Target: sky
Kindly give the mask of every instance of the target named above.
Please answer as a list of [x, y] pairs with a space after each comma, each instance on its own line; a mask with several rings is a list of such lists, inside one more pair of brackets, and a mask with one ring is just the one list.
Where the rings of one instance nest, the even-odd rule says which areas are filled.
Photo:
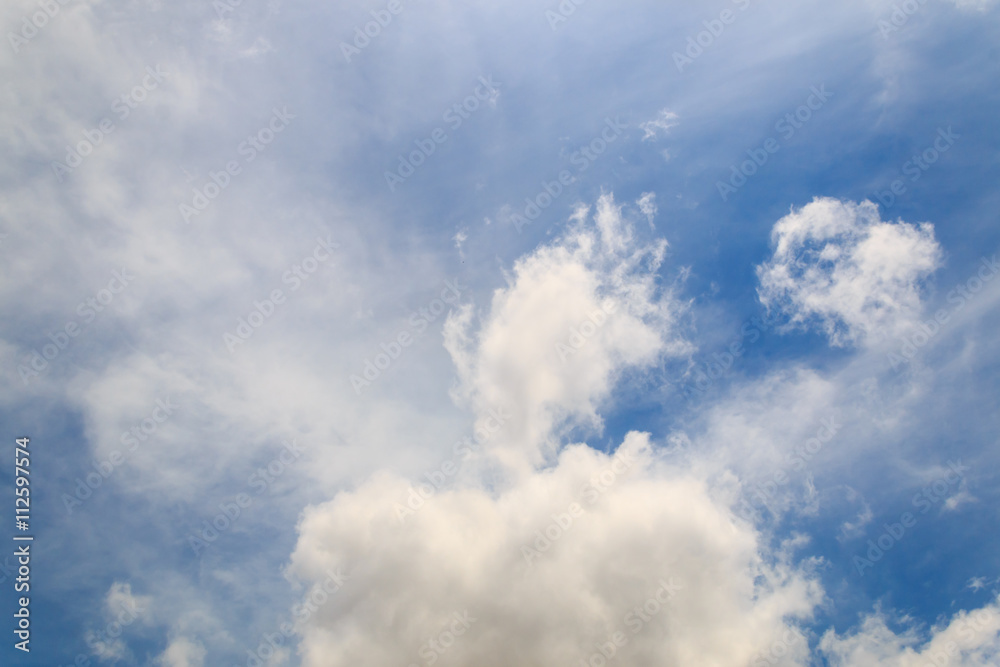
[[329, 3], [250, 0], [12, 0], [0, 6], [0, 277], [0, 494], [9, 514], [0, 537], [1, 665], [532, 667], [683, 666], [973, 667], [1000, 664], [999, 347], [1000, 9], [994, 0], [727, 0], [676, 2], [379, 0]]

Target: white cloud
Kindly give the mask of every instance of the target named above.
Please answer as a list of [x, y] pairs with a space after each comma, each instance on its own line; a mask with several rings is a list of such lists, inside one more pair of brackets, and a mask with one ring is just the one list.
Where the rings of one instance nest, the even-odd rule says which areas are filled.
[[[303, 631], [301, 648], [304, 666], [422, 663], [434, 646], [429, 642], [448, 629], [454, 614], [468, 613], [475, 621], [460, 637], [445, 637], [448, 664], [480, 666], [578, 664], [620, 631], [628, 641], [616, 649], [617, 660], [633, 665], [746, 664], [774, 637], [799, 634], [792, 621], [807, 617], [820, 594], [817, 584], [782, 560], [762, 560], [762, 545], [750, 526], [739, 522], [712, 495], [704, 482], [658, 461], [645, 434], [630, 433], [614, 456], [578, 444], [563, 449], [556, 467], [538, 471], [497, 493], [474, 486], [439, 492], [400, 522], [399, 510], [410, 492], [410, 483], [393, 475], [380, 475], [351, 492], [305, 512], [291, 570], [300, 579], [319, 582], [334, 566], [352, 570], [352, 577], [335, 598], [312, 617]], [[651, 603], [649, 623], [631, 611], [646, 604], [663, 580], [681, 586], [661, 610]]]
[[666, 242], [660, 239], [647, 244], [636, 242], [634, 230], [610, 194], [600, 197], [591, 224], [587, 208], [575, 212], [572, 226], [560, 240], [540, 248], [515, 264], [509, 286], [495, 291], [489, 313], [475, 336], [469, 333], [473, 315], [470, 307], [450, 318], [445, 330], [446, 346], [455, 361], [460, 381], [455, 396], [470, 403], [479, 419], [484, 419], [491, 408], [504, 407], [514, 415], [498, 437], [502, 447], [519, 451], [510, 461], [537, 464], [551, 448], [555, 427], [564, 420], [583, 421], [600, 428], [597, 406], [607, 398], [619, 371], [632, 366], [648, 366], [665, 354], [679, 354], [688, 348], [673, 330], [680, 306], [671, 293], [658, 287], [655, 273], [665, 256]]
[[[183, 506], [194, 522], [211, 515], [221, 497], [246, 488], [242, 469], [268, 462], [274, 441], [310, 429], [310, 462], [280, 480], [302, 494], [282, 502], [292, 518], [307, 498], [354, 481], [384, 460], [402, 468], [419, 465], [459, 420], [441, 405], [448, 374], [434, 328], [360, 401], [345, 380], [402, 327], [405, 311], [422, 303], [412, 292], [437, 281], [434, 252], [422, 252], [372, 194], [325, 191], [318, 206], [313, 179], [331, 156], [346, 156], [323, 181], [361, 187], [354, 153], [339, 148], [388, 133], [395, 141], [370, 152], [388, 157], [439, 120], [439, 107], [476, 77], [486, 62], [461, 44], [478, 44], [476, 18], [433, 3], [391, 27], [398, 34], [364, 53], [371, 65], [411, 61], [417, 71], [436, 71], [431, 79], [403, 71], [371, 86], [376, 69], [335, 67], [315, 76], [316, 51], [274, 67], [273, 52], [289, 53], [286, 31], [299, 43], [327, 44], [333, 61], [340, 57], [330, 26], [349, 39], [352, 26], [371, 17], [346, 5], [306, 21], [247, 21], [248, 4], [227, 24], [225, 43], [205, 38], [216, 12], [204, 3], [166, 3], [165, 14], [138, 12], [123, 24], [114, 3], [69, 3], [17, 59], [4, 57], [7, 133], [4, 169], [14, 184], [0, 212], [11, 226], [2, 242], [10, 278], [0, 287], [0, 302], [13, 314], [0, 349], [7, 373], [75, 314], [75, 305], [106, 283], [108, 271], [127, 263], [141, 281], [26, 390], [15, 374], [0, 381], [6, 406], [44, 405], [47, 415], [78, 411], [93, 459], [121, 450], [120, 435], [146, 417], [159, 396], [177, 396], [184, 406], [99, 492], [126, 512], [139, 500], [156, 511]], [[450, 350], [466, 367], [462, 389], [480, 420], [494, 398], [523, 408], [502, 446], [528, 473], [498, 491], [475, 486], [465, 492], [496, 515], [527, 523], [547, 518], [573, 474], [605, 460], [584, 449], [542, 473], [537, 467], [560, 441], [558, 425], [568, 419], [600, 426], [600, 411], [625, 368], [645, 368], [684, 348], [672, 325], [682, 306], [657, 291], [654, 277], [661, 244], [640, 244], [609, 197], [598, 206], [597, 223], [523, 260], [481, 326], [471, 308], [449, 322]], [[677, 489], [690, 490], [705, 528], [659, 507], [649, 514], [675, 540], [688, 536], [713, 567], [734, 566], [734, 574], [706, 590], [725, 602], [752, 607], [745, 620], [768, 633], [789, 625], [765, 600], [748, 602], [756, 585], [739, 567], [759, 568], [748, 545], [759, 539], [745, 526], [728, 527], [728, 514], [700, 475], [672, 468], [652, 457], [635, 482], [622, 483], [622, 497], [594, 514], [595, 559], [612, 553], [598, 539], [658, 544], [664, 537], [638, 524], [647, 503], [687, 502]], [[201, 641], [214, 650], [278, 607], [273, 588], [240, 608], [211, 575], [197, 577], [167, 549], [159, 563], [138, 557], [90, 567], [122, 568], [160, 584], [157, 601], [173, 664], [197, 663]], [[313, 211], [341, 237], [358, 230], [352, 253], [361, 260], [325, 275], [252, 340], [241, 357], [228, 357], [219, 339], [268, 290], [313, 236]], [[256, 162], [190, 227], [178, 226], [177, 205], [227, 160], [273, 105], [293, 101], [301, 123]], [[715, 53], [740, 45], [721, 72], [746, 71], [748, 53], [756, 63], [786, 55], [803, 39], [822, 53], [859, 25], [857, 14], [831, 4], [821, 22], [805, 9], [798, 30], [741, 30], [752, 42], [720, 40]], [[109, 111], [110, 101], [136, 84], [144, 66], [162, 63], [169, 79], [96, 150], [65, 184], [56, 184], [46, 166]], [[759, 99], [787, 89], [788, 69], [783, 65], [773, 79], [738, 76], [695, 99], [697, 112], [724, 110], [719, 122], [743, 118]], [[615, 316], [563, 363], [555, 349], [606, 298], [620, 304]], [[225, 573], [249, 573], [226, 585], [235, 588], [288, 553], [272, 542], [268, 555], [226, 553]], [[438, 50], [408, 50], [427, 33], [453, 21], [460, 38], [441, 33], [443, 50], [466, 53], [438, 71], [422, 59]], [[596, 85], [580, 87], [573, 104], [595, 116], [618, 109], [624, 102]], [[612, 54], [624, 44], [662, 41], [663, 21], [650, 21], [599, 43]], [[513, 13], [496, 12], [484, 36], [533, 23], [538, 7], [522, 2]], [[500, 71], [529, 72], [539, 53], [505, 49], [495, 64]], [[468, 518], [442, 495], [423, 511], [432, 525]], [[740, 432], [736, 416], [725, 424], [741, 447], [772, 445], [769, 432]], [[238, 530], [257, 530], [275, 516], [279, 501], [267, 497], [267, 508], [245, 516]], [[526, 144], [549, 149], [550, 123], [516, 128]], [[666, 110], [643, 127], [650, 141], [667, 135], [678, 119]], [[653, 60], [644, 65], [648, 90], [657, 90], [677, 79]], [[655, 568], [634, 553], [621, 561], [638, 569], [626, 592], [646, 594], [639, 582]], [[806, 596], [777, 583], [775, 608], [802, 610]], [[582, 567], [574, 571], [593, 593], [604, 595], [602, 573]], [[573, 637], [587, 637], [594, 614], [570, 616]], [[679, 44], [700, 20], [695, 7], [671, 38]], [[506, 574], [476, 552], [468, 570]], [[180, 518], [162, 525], [168, 543], [189, 527]], [[11, 3], [3, 11], [13, 27], [31, 3]], [[536, 509], [526, 502], [533, 489], [554, 494]], [[92, 507], [72, 519], [79, 530], [100, 514]], [[627, 601], [598, 598], [611, 619]], [[432, 573], [462, 562], [417, 560]], [[558, 604], [588, 606], [587, 596], [567, 593]], [[592, 60], [574, 63], [574, 76], [593, 76]], [[535, 592], [520, 584], [498, 607]], [[124, 642], [106, 644], [108, 658], [127, 654]], [[778, 412], [748, 416], [748, 426], [759, 427]], [[441, 219], [416, 205], [411, 220]], [[512, 543], [520, 531], [487, 526]], [[534, 617], [557, 624], [556, 614], [533, 608]], [[336, 199], [367, 202], [364, 210], [349, 210]], [[467, 545], [445, 526], [440, 533], [462, 549]], [[386, 555], [372, 568], [391, 578]], [[343, 627], [332, 622], [315, 628], [316, 636]], [[455, 239], [460, 254], [479, 246]], [[575, 561], [550, 550], [556, 565]], [[279, 169], [268, 163], [288, 147]], [[526, 152], [519, 146], [511, 152], [519, 165]], [[800, 59], [803, 77], [812, 60]], [[553, 287], [537, 300], [532, 291]], [[195, 175], [185, 184], [181, 168]]]
[[986, 587], [987, 583], [987, 579], [984, 577], [974, 577], [969, 580], [966, 587], [974, 591], [978, 591]]
[[946, 500], [943, 507], [943, 511], [954, 511], [964, 504], [971, 504], [977, 502], [977, 499], [966, 490], [963, 489]]
[[934, 627], [927, 641], [922, 641], [918, 632], [912, 627], [897, 634], [888, 627], [885, 614], [878, 612], [866, 618], [859, 628], [852, 634], [841, 636], [830, 630], [821, 638], [820, 649], [834, 667], [923, 667], [927, 665], [947, 665], [951, 667], [985, 667], [996, 665], [1000, 654], [1000, 609], [995, 603], [970, 612], [960, 611], [947, 624]]
[[950, 0], [960, 9], [984, 12], [996, 3], [996, 0]]
[[460, 258], [464, 263], [465, 257], [463, 246], [468, 239], [468, 228], [462, 228], [454, 235], [453, 240]]
[[657, 212], [656, 197], [655, 193], [651, 192], [647, 192], [642, 194], [640, 198], [636, 202], [642, 214], [646, 217], [651, 229], [656, 229], [653, 221]]
[[[578, 211], [566, 236], [518, 261], [507, 288], [497, 290], [477, 336], [470, 332], [474, 312], [470, 306], [451, 319], [445, 336], [462, 380], [456, 394], [469, 402], [484, 426], [489, 407], [504, 406], [513, 416], [483, 448], [504, 465], [500, 470], [468, 466], [453, 488], [414, 490], [406, 479], [384, 471], [358, 487], [304, 512], [289, 574], [307, 583], [320, 582], [333, 567], [352, 572], [347, 586], [308, 620], [300, 647], [304, 666], [421, 663], [445, 645], [449, 663], [479, 666], [577, 664], [621, 632], [616, 658], [627, 664], [747, 663], [779, 635], [802, 639], [795, 622], [807, 618], [822, 593], [810, 574], [789, 564], [795, 543], [775, 554], [761, 543], [753, 527], [736, 519], [727, 506], [727, 492], [668, 462], [653, 450], [648, 434], [630, 432], [615, 453], [601, 453], [581, 443], [563, 447], [554, 461], [541, 454], [558, 446], [562, 418], [599, 424], [598, 406], [624, 368], [652, 363], [659, 355], [686, 349], [673, 331], [678, 304], [656, 288], [652, 272], [664, 258], [664, 241], [641, 246], [610, 194], [600, 198], [592, 223], [587, 208]], [[563, 361], [556, 350], [589, 315], [610, 303], [619, 306]], [[655, 595], [662, 582], [679, 587], [667, 603], [649, 602], [647, 621], [633, 613]], [[797, 640], [796, 655], [805, 655], [805, 643]], [[469, 626], [452, 625], [456, 613]]]
[[819, 198], [798, 210], [794, 210], [777, 222], [772, 231], [773, 254], [770, 261], [758, 267], [760, 300], [766, 307], [783, 309], [793, 325], [817, 328], [826, 334], [834, 346], [841, 346], [874, 341], [875, 336], [894, 336], [915, 322], [921, 312], [920, 281], [940, 266], [941, 254], [930, 223], [914, 224], [881, 222], [876, 204], [866, 201], [859, 204], [827, 198]]
[[114, 662], [128, 659], [131, 655], [124, 636], [127, 628], [137, 621], [147, 625], [150, 621], [149, 611], [153, 599], [149, 596], [138, 596], [133, 594], [130, 583], [114, 582], [105, 596], [104, 605], [101, 616], [103, 620], [102, 627], [90, 630], [85, 637], [92, 654], [102, 661]]
[[668, 134], [670, 129], [679, 124], [679, 115], [667, 109], [662, 109], [655, 118], [640, 124], [640, 128], [644, 130], [643, 141], [654, 140], [662, 133], [664, 135]]
[[167, 667], [203, 667], [206, 654], [205, 649], [198, 643], [184, 637], [178, 637], [172, 640], [162, 655], [157, 658], [157, 664]]
[[860, 498], [861, 508], [853, 521], [846, 521], [841, 524], [838, 540], [842, 542], [846, 540], [856, 538], [864, 534], [866, 527], [873, 520], [874, 516], [870, 506], [855, 490], [848, 487], [848, 500], [854, 501]]

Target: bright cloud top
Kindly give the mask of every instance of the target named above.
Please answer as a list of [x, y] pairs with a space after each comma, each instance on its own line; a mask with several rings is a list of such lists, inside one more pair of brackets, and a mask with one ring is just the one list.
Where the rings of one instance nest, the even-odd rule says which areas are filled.
[[771, 235], [774, 251], [770, 261], [758, 267], [760, 301], [767, 307], [783, 309], [793, 325], [816, 328], [824, 332], [835, 347], [859, 344], [877, 334], [892, 336], [913, 324], [921, 312], [920, 281], [940, 266], [941, 252], [930, 223], [917, 224], [881, 222], [876, 205], [867, 201], [858, 204], [827, 198], [818, 198], [799, 210], [794, 210], [775, 224]]
[[[416, 665], [603, 665], [615, 660], [631, 665], [746, 664], [805, 665], [818, 653], [841, 666], [915, 667], [943, 651], [964, 666], [986, 665], [998, 648], [994, 607], [960, 614], [922, 643], [914, 630], [892, 633], [880, 612], [867, 617], [853, 633], [816, 635], [806, 629], [824, 595], [817, 578], [821, 560], [794, 556], [808, 541], [798, 536], [776, 546], [754, 526], [736, 518], [731, 508], [739, 483], [733, 473], [677, 460], [643, 433], [629, 432], [615, 452], [604, 453], [581, 443], [560, 447], [562, 422], [574, 418], [599, 424], [598, 405], [622, 370], [686, 347], [673, 333], [677, 305], [656, 289], [646, 270], [662, 262], [666, 243], [639, 244], [621, 209], [608, 194], [599, 200], [595, 216], [581, 208], [564, 237], [517, 262], [507, 287], [497, 291], [476, 335], [470, 306], [451, 320], [444, 336], [461, 376], [456, 396], [471, 403], [480, 426], [493, 432], [478, 457], [469, 450], [457, 483], [416, 484], [387, 471], [304, 512], [288, 574], [310, 585], [338, 569], [351, 572], [349, 582], [302, 627], [300, 653], [305, 667], [365, 663]], [[775, 258], [761, 270], [763, 295], [775, 299], [783, 284], [779, 278], [795, 270], [807, 287], [788, 298], [799, 320], [820, 315], [833, 341], [848, 342], [919, 311], [916, 281], [937, 265], [939, 252], [929, 226], [881, 223], [870, 205], [818, 200], [774, 225]], [[488, 425], [491, 406], [501, 406], [510, 423]], [[473, 465], [491, 457], [502, 463], [501, 471]], [[910, 252], [888, 253], [885, 246], [901, 244]], [[579, 327], [588, 317], [595, 324], [587, 335]], [[563, 340], [579, 329], [577, 344]]]
[[352, 572], [350, 583], [303, 629], [303, 665], [432, 664], [446, 655], [446, 664], [491, 666], [599, 663], [613, 656], [632, 665], [748, 662], [772, 637], [801, 636], [792, 621], [807, 616], [821, 595], [817, 583], [778, 555], [765, 557], [754, 528], [738, 520], [705, 482], [667, 463], [651, 446], [648, 434], [630, 432], [613, 455], [577, 443], [562, 449], [553, 465], [544, 467], [538, 450], [543, 443], [558, 445], [560, 418], [577, 417], [599, 422], [598, 403], [623, 369], [685, 348], [673, 333], [672, 300], [657, 290], [651, 274], [664, 258], [665, 242], [640, 245], [610, 194], [600, 198], [592, 222], [586, 209], [579, 210], [565, 237], [517, 262], [508, 288], [497, 291], [477, 337], [470, 334], [471, 308], [452, 321], [447, 337], [462, 378], [459, 392], [481, 416], [489, 406], [508, 406], [512, 417], [485, 448], [515, 474], [486, 482], [467, 481], [452, 489], [414, 488], [405, 480], [387, 472], [304, 513], [290, 572], [303, 581], [321, 580], [332, 567]]
[[498, 494], [477, 487], [442, 491], [402, 512], [399, 507], [415, 494], [406, 480], [386, 474], [305, 513], [290, 571], [305, 581], [321, 580], [332, 567], [352, 570], [347, 586], [306, 625], [300, 649], [305, 666], [424, 664], [477, 665], [481, 667], [601, 664], [612, 657], [631, 665], [745, 664], [776, 637], [794, 636], [802, 656], [806, 645], [791, 620], [807, 616], [821, 594], [816, 583], [784, 562], [766, 563], [755, 532], [712, 498], [705, 483], [657, 461], [646, 434], [630, 433], [613, 456], [579, 444], [564, 448], [555, 467], [529, 475]]
[[641, 241], [611, 194], [600, 197], [591, 220], [589, 208], [578, 209], [562, 239], [540, 248], [515, 264], [508, 288], [495, 291], [490, 310], [476, 334], [472, 335], [473, 311], [469, 306], [451, 318], [445, 328], [446, 344], [460, 375], [455, 396], [471, 406], [481, 423], [492, 409], [503, 407], [513, 416], [494, 440], [494, 453], [512, 468], [538, 464], [554, 451], [556, 427], [568, 420], [583, 420], [599, 428], [598, 405], [607, 398], [619, 373], [626, 368], [648, 366], [665, 354], [680, 354], [689, 348], [675, 332], [675, 322], [681, 307], [670, 292], [657, 285], [656, 272], [666, 255], [666, 240]]

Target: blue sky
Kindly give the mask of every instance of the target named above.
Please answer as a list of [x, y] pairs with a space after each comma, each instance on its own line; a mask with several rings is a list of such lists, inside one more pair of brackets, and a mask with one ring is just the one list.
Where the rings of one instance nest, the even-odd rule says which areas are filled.
[[[3, 6], [0, 238], [0, 420], [11, 455], [16, 437], [32, 438], [31, 653], [16, 650], [8, 614], [2, 665], [455, 665], [656, 664], [893, 666], [996, 664], [1000, 649], [997, 445], [998, 208], [999, 10], [992, 0], [662, 3], [242, 2], [16, 1]], [[4, 609], [16, 609], [12, 563], [0, 559]], [[13, 465], [0, 483], [13, 508]], [[13, 518], [0, 537], [13, 546]]]

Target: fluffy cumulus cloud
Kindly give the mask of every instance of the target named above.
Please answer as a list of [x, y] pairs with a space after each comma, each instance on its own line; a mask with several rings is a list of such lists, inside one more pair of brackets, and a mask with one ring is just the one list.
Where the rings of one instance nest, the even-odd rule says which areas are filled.
[[[37, 498], [38, 568], [63, 575], [39, 578], [32, 614], [61, 638], [31, 647], [39, 664], [97, 663], [181, 666], [241, 664], [292, 615], [297, 623], [261, 665], [567, 665], [980, 665], [997, 663], [996, 604], [925, 626], [949, 607], [948, 578], [994, 577], [987, 524], [996, 459], [995, 360], [1000, 280], [984, 285], [995, 250], [995, 115], [984, 92], [997, 80], [995, 0], [870, 0], [792, 3], [725, 2], [733, 22], [697, 3], [574, 3], [555, 33], [537, 2], [406, 4], [315, 3], [97, 0], [20, 0], [0, 4], [2, 52], [0, 187], [0, 421], [38, 442], [36, 469], [47, 471]], [[971, 470], [898, 550], [862, 578], [849, 560], [920, 487], [934, 484], [950, 456]], [[883, 219], [873, 204], [821, 198], [757, 227], [763, 213], [824, 188], [837, 196], [888, 188], [891, 169], [923, 151], [939, 125], [963, 137], [896, 200], [905, 222]], [[812, 84], [834, 95], [734, 197], [721, 202], [710, 184], [800, 105]], [[494, 213], [558, 180], [567, 220], [513, 230]], [[949, 266], [937, 279], [948, 321], [917, 346], [926, 282], [945, 256], [926, 220], [947, 226]], [[438, 146], [393, 192], [382, 177], [410, 150]], [[349, 577], [304, 619], [294, 604], [339, 570]], [[503, 92], [477, 112], [453, 114], [486, 78]], [[945, 519], [954, 548], [932, 563], [921, 548]], [[786, 318], [761, 317], [744, 278], [759, 263], [759, 299]], [[914, 602], [899, 583], [927, 580], [941, 594]], [[871, 612], [882, 595], [924, 622]], [[598, 156], [592, 146], [607, 121], [625, 128]], [[682, 75], [663, 62], [698, 51]], [[782, 339], [785, 324], [830, 338], [800, 337]], [[677, 396], [686, 371], [698, 391]], [[860, 620], [827, 633], [830, 618]], [[7, 644], [0, 664], [22, 664]]]
[[[657, 443], [649, 434], [632, 431], [607, 452], [567, 438], [567, 426], [587, 427], [599, 434], [608, 397], [626, 372], [689, 349], [677, 330], [684, 305], [649, 278], [665, 257], [665, 241], [641, 241], [630, 223], [630, 213], [605, 194], [593, 209], [578, 209], [562, 237], [520, 259], [484, 314], [469, 306], [452, 316], [444, 333], [459, 376], [453, 395], [468, 406], [483, 437], [416, 482], [386, 470], [304, 512], [287, 574], [310, 587], [339, 570], [349, 572], [348, 582], [299, 626], [302, 665], [393, 664], [510, 665], [602, 665], [614, 660], [633, 665], [805, 665], [818, 658], [845, 667], [995, 664], [1000, 623], [995, 604], [958, 614], [926, 635], [905, 618], [892, 621], [878, 609], [844, 635], [811, 626], [824, 594], [819, 581], [824, 561], [808, 556], [808, 538], [795, 535], [781, 541], [734, 510], [746, 489], [743, 476], [780, 453], [784, 445], [839, 426], [829, 411], [840, 401], [836, 378], [825, 379], [806, 369], [745, 388], [764, 402], [748, 410], [746, 395], [715, 407], [702, 432]], [[762, 298], [775, 305], [781, 297], [795, 323], [818, 322], [837, 344], [857, 341], [881, 327], [897, 326], [921, 311], [919, 281], [937, 266], [940, 253], [929, 226], [882, 222], [871, 205], [820, 199], [774, 224], [774, 258], [760, 269]], [[794, 273], [804, 290], [782, 295], [782, 276]], [[784, 417], [773, 403], [792, 406]]]
[[924, 638], [912, 627], [900, 633], [893, 632], [887, 625], [888, 618], [882, 613], [876, 613], [866, 618], [856, 632], [843, 637], [830, 630], [822, 637], [820, 648], [833, 667], [858, 667], [870, 665], [881, 667], [923, 667], [931, 665], [961, 667], [985, 667], [997, 664], [1000, 659], [1000, 609], [996, 602], [976, 610], [957, 613], [947, 622], [933, 628], [929, 637]]
[[780, 219], [772, 230], [773, 255], [768, 262], [758, 267], [760, 301], [770, 308], [780, 308], [789, 316], [791, 325], [816, 328], [825, 333], [835, 347], [851, 345], [895, 335], [912, 325], [921, 312], [920, 281], [940, 266], [941, 252], [930, 223], [917, 224], [884, 222], [880, 219], [877, 206], [870, 202], [854, 203], [828, 198], [818, 199]]
[[[728, 490], [699, 478], [652, 445], [649, 434], [630, 432], [614, 452], [603, 453], [581, 443], [563, 446], [554, 460], [539, 455], [543, 443], [556, 443], [562, 418], [594, 424], [599, 403], [623, 370], [685, 347], [672, 331], [676, 303], [656, 289], [649, 272], [663, 259], [664, 243], [640, 244], [610, 194], [599, 200], [594, 218], [580, 210], [565, 237], [517, 262], [508, 288], [498, 290], [476, 336], [469, 333], [471, 310], [456, 318], [449, 339], [462, 378], [458, 395], [468, 398], [485, 428], [490, 406], [502, 406], [506, 422], [478, 453], [502, 464], [462, 476], [453, 486], [417, 484], [387, 472], [304, 513], [289, 573], [304, 582], [319, 583], [336, 567], [351, 572], [349, 582], [302, 628], [303, 665], [398, 664], [511, 665], [602, 664], [612, 655], [631, 665], [745, 664], [776, 637], [793, 637], [802, 656], [806, 647], [797, 623], [807, 618], [822, 594], [808, 567], [789, 563], [795, 544], [769, 552], [752, 526], [737, 519], [727, 507]], [[473, 470], [478, 458], [468, 449], [465, 458]]]
[[392, 664], [431, 663], [436, 655], [445, 664], [480, 666], [578, 664], [604, 652], [632, 665], [745, 664], [772, 639], [789, 633], [799, 636], [793, 620], [808, 616], [819, 595], [818, 585], [783, 561], [765, 561], [754, 529], [737, 521], [712, 495], [704, 482], [656, 460], [645, 434], [631, 433], [612, 456], [578, 444], [564, 449], [557, 463], [497, 492], [473, 487], [441, 491], [400, 516], [399, 507], [412, 493], [406, 480], [384, 475], [305, 514], [292, 569], [300, 578], [319, 581], [332, 566], [351, 569], [351, 579], [335, 600], [322, 608], [305, 629], [301, 648], [305, 665]]
[[489, 313], [475, 334], [471, 333], [475, 314], [470, 306], [451, 318], [445, 328], [446, 345], [458, 368], [459, 382], [454, 394], [471, 407], [482, 423], [493, 409], [504, 408], [512, 416], [493, 440], [496, 451], [511, 451], [508, 462], [515, 466], [528, 462], [538, 465], [552, 450], [558, 425], [573, 417], [599, 427], [598, 405], [606, 399], [620, 370], [654, 364], [661, 356], [681, 354], [689, 348], [676, 332], [676, 321], [682, 308], [671, 292], [657, 284], [656, 273], [666, 254], [665, 240], [640, 241], [630, 221], [611, 194], [601, 196], [592, 215], [588, 208], [578, 208], [561, 240], [542, 247], [515, 263], [508, 287], [495, 291]]

